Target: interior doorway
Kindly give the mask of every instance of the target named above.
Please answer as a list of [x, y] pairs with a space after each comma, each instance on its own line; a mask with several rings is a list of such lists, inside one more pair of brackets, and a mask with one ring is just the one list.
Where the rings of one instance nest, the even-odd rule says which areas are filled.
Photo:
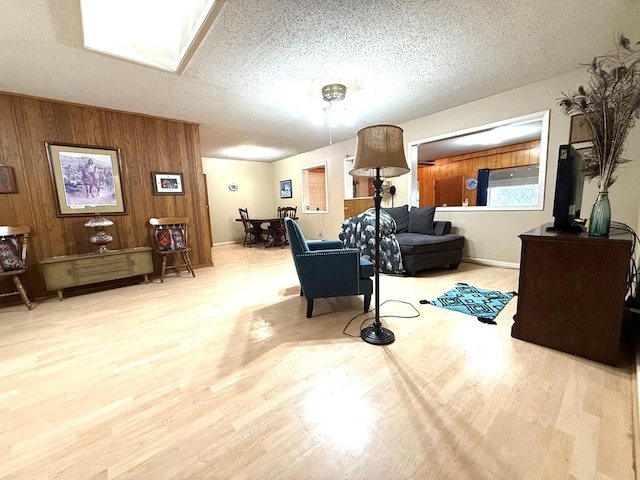
[[435, 192], [435, 206], [462, 206], [462, 202], [463, 176], [456, 176], [458, 177], [453, 177], [441, 179], [436, 179], [434, 187]]

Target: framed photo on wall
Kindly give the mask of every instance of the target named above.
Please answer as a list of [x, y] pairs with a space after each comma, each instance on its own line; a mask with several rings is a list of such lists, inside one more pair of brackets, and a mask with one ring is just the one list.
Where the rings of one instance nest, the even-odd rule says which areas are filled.
[[107, 214], [126, 214], [123, 193], [119, 149], [110, 147], [99, 147], [80, 145], [51, 143], [47, 142], [46, 147], [57, 204], [58, 216], [70, 216], [93, 215], [98, 213]]
[[292, 198], [292, 183], [291, 179], [287, 180], [280, 181], [280, 197], [281, 199]]
[[574, 145], [574, 146], [579, 154], [584, 158], [588, 158], [592, 156], [593, 154], [593, 145], [592, 145], [588, 143], [582, 143], [584, 144]]
[[570, 144], [574, 144], [588, 142], [592, 142], [593, 140], [592, 134], [586, 119], [583, 114], [579, 114], [571, 116], [570, 131]]
[[183, 181], [183, 174], [178, 172], [151, 172], [152, 177], [153, 191], [154, 195], [184, 195], [185, 193]]
[[17, 190], [15, 178], [15, 173], [12, 166], [0, 165], [0, 194], [5, 193], [17, 193]]

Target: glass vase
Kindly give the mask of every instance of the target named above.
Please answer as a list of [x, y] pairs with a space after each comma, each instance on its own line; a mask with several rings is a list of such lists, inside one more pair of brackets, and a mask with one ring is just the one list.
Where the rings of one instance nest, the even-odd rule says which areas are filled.
[[590, 236], [605, 236], [609, 235], [611, 220], [611, 212], [609, 199], [607, 190], [600, 190], [598, 196], [592, 208], [589, 224], [588, 232]]

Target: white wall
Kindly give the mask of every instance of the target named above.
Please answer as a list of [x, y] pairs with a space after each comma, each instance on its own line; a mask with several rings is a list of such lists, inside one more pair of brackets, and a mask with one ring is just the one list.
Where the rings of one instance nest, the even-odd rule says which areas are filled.
[[[449, 219], [468, 240], [464, 255], [472, 258], [518, 264], [520, 251], [519, 234], [544, 223], [553, 221], [553, 202], [559, 145], [569, 142], [570, 119], [563, 114], [557, 103], [562, 91], [572, 91], [587, 80], [587, 74], [581, 69], [564, 75], [509, 91], [403, 124], [407, 142], [539, 111], [550, 110], [550, 126], [544, 207], [543, 211], [521, 211], [517, 212], [495, 211], [436, 211], [436, 219]], [[630, 135], [627, 156], [638, 160], [625, 165], [620, 171], [621, 176], [610, 190], [610, 197], [613, 219], [628, 224], [637, 231], [638, 212], [640, 201], [640, 194], [635, 185], [640, 177], [640, 128], [635, 128]], [[585, 184], [581, 217], [588, 217], [597, 193], [597, 183]]]
[[[553, 221], [552, 212], [559, 144], [568, 143], [570, 122], [557, 105], [561, 92], [574, 90], [588, 78], [582, 69], [564, 75], [509, 91], [398, 125], [404, 129], [405, 150], [408, 143], [429, 137], [545, 110], [550, 110], [550, 128], [544, 209], [540, 211], [444, 211], [436, 211], [436, 219], [451, 220], [458, 232], [466, 237], [465, 256], [482, 260], [518, 264], [520, 255], [519, 234], [544, 223]], [[326, 161], [329, 180], [329, 214], [299, 213], [301, 227], [308, 238], [336, 238], [343, 218], [344, 180], [344, 156], [355, 153], [355, 138], [269, 164], [203, 159], [205, 172], [208, 177], [214, 243], [230, 241], [238, 206], [254, 207], [256, 214], [272, 214], [281, 202], [279, 198], [279, 180], [292, 179], [294, 197], [285, 203], [300, 207], [300, 167]], [[620, 179], [609, 189], [613, 220], [628, 224], [637, 231], [640, 217], [640, 191], [637, 186], [640, 175], [640, 127], [636, 127], [629, 136], [627, 158], [636, 159], [620, 168]], [[417, 174], [413, 166], [410, 174], [389, 180], [397, 187], [396, 206], [411, 202], [411, 190]], [[583, 197], [582, 216], [588, 217], [597, 192], [596, 183], [586, 184]], [[237, 195], [222, 195], [225, 200], [221, 206], [217, 197], [217, 190], [225, 190], [232, 180], [240, 185]], [[223, 168], [213, 168], [213, 162], [219, 162]], [[215, 174], [217, 184], [214, 191], [212, 178]]]
[[[314, 151], [301, 154], [273, 163], [273, 174], [275, 179], [274, 194], [279, 202], [278, 185], [280, 180], [292, 179], [293, 198], [288, 200], [286, 204], [298, 207], [298, 221], [307, 239], [318, 239], [322, 238], [333, 239], [337, 238], [341, 224], [344, 219], [344, 164], [346, 155], [353, 155], [355, 151], [355, 138], [350, 140], [318, 149]], [[301, 167], [327, 162], [328, 192], [328, 213], [320, 213], [306, 212], [302, 210], [301, 189]]]
[[[271, 164], [262, 162], [242, 161], [203, 157], [203, 171], [206, 175], [212, 231], [213, 243], [225, 243], [234, 241], [238, 242], [244, 240], [244, 230], [241, 223], [235, 221], [239, 216], [238, 208], [247, 208], [251, 217], [275, 217], [276, 207], [276, 198], [280, 196], [274, 188], [273, 169]], [[234, 193], [228, 187], [231, 183], [237, 184], [238, 188]]]

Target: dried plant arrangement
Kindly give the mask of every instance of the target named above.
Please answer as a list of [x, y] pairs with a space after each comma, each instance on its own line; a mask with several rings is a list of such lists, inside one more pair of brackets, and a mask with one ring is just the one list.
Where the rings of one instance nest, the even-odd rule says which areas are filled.
[[566, 115], [582, 114], [586, 123], [592, 134], [593, 142], [593, 153], [585, 158], [585, 174], [588, 179], [598, 178], [599, 190], [607, 190], [616, 180], [616, 170], [619, 165], [629, 161], [623, 157], [627, 135], [633, 127], [640, 114], [640, 42], [633, 44], [625, 35], [619, 35], [617, 48], [614, 52], [595, 57], [587, 67], [590, 77], [587, 87], [581, 85], [576, 92], [566, 94], [563, 92], [558, 104]]

